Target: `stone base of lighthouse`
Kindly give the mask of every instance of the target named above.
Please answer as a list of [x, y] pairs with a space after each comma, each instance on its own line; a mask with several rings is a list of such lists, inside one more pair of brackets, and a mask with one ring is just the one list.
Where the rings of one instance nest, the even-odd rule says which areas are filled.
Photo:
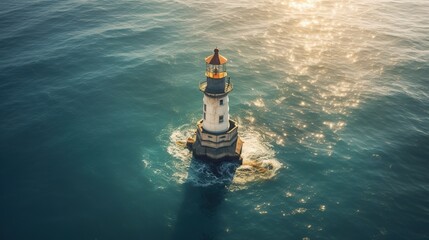
[[230, 126], [226, 132], [217, 134], [218, 133], [214, 133], [208, 132], [203, 128], [203, 120], [197, 121], [197, 130], [195, 136], [192, 138], [188, 139], [187, 143], [188, 147], [192, 150], [193, 154], [196, 158], [201, 159], [213, 161], [237, 161], [241, 163], [241, 156], [243, 141], [239, 138], [238, 133], [238, 126], [236, 122], [232, 120], [229, 120]]

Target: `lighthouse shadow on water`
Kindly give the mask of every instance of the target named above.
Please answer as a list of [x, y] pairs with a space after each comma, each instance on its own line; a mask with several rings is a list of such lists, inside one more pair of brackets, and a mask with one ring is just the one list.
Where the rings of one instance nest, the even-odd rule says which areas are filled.
[[243, 149], [243, 160], [241, 165], [237, 162], [231, 162], [225, 161], [214, 163], [199, 160], [191, 156], [191, 154], [186, 148], [183, 141], [193, 130], [193, 125], [186, 124], [174, 129], [169, 129], [170, 135], [169, 144], [167, 149], [173, 160], [171, 167], [171, 179], [181, 185], [180, 204], [179, 208], [175, 215], [175, 220], [172, 226], [172, 234], [170, 239], [219, 239], [219, 235], [223, 232], [221, 216], [224, 207], [228, 208], [228, 203], [223, 202], [228, 196], [247, 189], [252, 183], [270, 180], [274, 178], [283, 165], [275, 158], [275, 152], [271, 146], [266, 142], [262, 140], [261, 134], [252, 128], [245, 128], [240, 132], [245, 143]]
[[232, 183], [239, 164], [230, 162], [216, 163], [216, 164], [204, 162], [195, 158], [192, 158], [187, 174], [188, 178], [183, 185], [184, 197], [178, 213], [177, 218], [172, 237], [171, 239], [217, 239], [217, 234], [222, 231], [220, 228], [219, 210], [228, 192], [228, 188]]

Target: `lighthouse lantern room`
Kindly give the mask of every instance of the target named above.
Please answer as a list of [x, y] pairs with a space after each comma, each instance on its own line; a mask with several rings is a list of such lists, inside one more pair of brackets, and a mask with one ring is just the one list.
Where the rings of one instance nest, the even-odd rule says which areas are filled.
[[229, 112], [229, 99], [228, 94], [233, 90], [233, 86], [227, 73], [226, 68], [227, 59], [218, 53], [220, 52], [216, 47], [214, 54], [205, 58], [206, 66], [206, 73], [205, 71], [206, 80], [199, 84], [200, 91], [204, 93], [203, 100], [203, 111], [202, 119], [197, 122], [197, 129], [195, 137], [188, 140], [188, 145], [192, 150], [194, 154], [197, 158], [201, 158], [213, 160], [240, 160], [241, 151], [243, 143], [238, 135], [238, 127], [236, 122], [230, 119]]

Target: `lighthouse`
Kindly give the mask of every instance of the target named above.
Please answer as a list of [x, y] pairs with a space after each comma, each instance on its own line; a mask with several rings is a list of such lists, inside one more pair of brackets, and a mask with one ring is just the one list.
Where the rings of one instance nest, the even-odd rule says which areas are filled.
[[187, 145], [192, 150], [193, 154], [196, 158], [212, 161], [241, 161], [241, 154], [243, 142], [238, 135], [238, 126], [237, 122], [230, 119], [229, 110], [229, 99], [228, 94], [233, 90], [233, 86], [227, 73], [226, 64], [229, 61], [225, 57], [219, 54], [219, 51], [216, 47], [213, 54], [205, 58], [206, 66], [205, 74], [206, 80], [199, 83], [199, 88], [203, 95], [202, 119], [197, 122], [197, 128], [195, 136], [188, 139]]

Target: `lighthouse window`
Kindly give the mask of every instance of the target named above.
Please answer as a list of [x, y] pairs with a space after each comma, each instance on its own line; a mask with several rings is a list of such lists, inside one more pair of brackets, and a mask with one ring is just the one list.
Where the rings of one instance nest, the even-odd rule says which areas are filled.
[[204, 120], [206, 119], [206, 115], [205, 111], [203, 116]]
[[206, 111], [206, 104], [204, 104], [204, 111]]
[[223, 123], [224, 121], [224, 116], [222, 115], [220, 116], [219, 117], [219, 123]]
[[224, 103], [223, 99], [220, 100], [220, 105], [223, 105]]

